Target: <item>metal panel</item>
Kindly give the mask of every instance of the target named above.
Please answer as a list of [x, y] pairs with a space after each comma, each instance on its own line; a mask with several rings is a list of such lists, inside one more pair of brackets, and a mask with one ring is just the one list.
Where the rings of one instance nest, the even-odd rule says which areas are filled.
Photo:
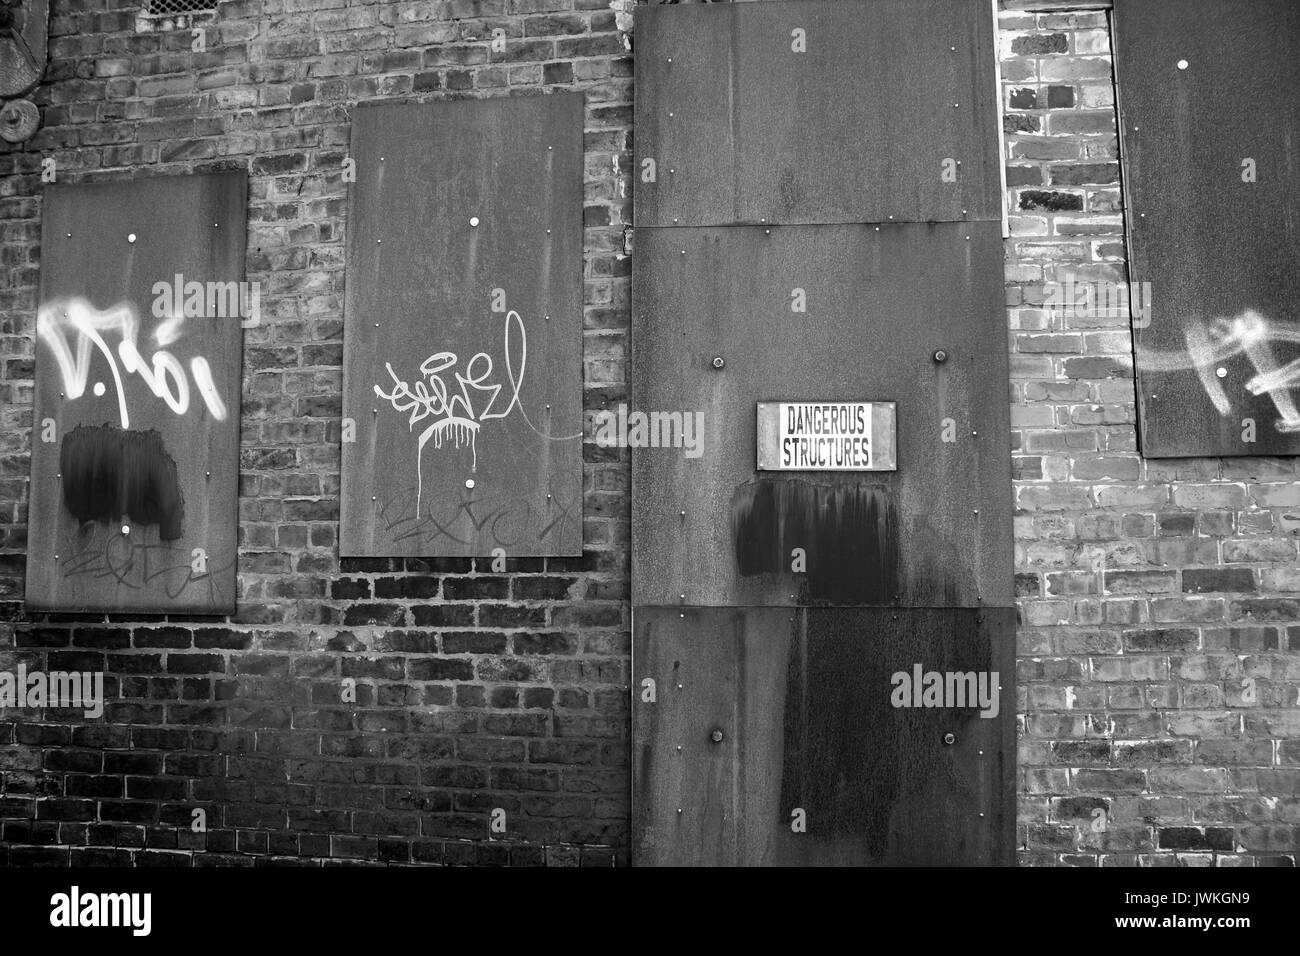
[[537, 97], [359, 107], [354, 113], [351, 155], [357, 165], [349, 206], [345, 349], [345, 416], [355, 424], [355, 442], [344, 430], [341, 550], [344, 555], [484, 556], [499, 548], [512, 556], [580, 555], [582, 544], [582, 169], [583, 103], [579, 93]]
[[242, 320], [257, 321], [261, 295], [244, 285], [246, 178], [242, 170], [216, 174], [50, 187], [44, 193], [26, 598], [32, 610], [231, 613], [235, 608]]
[[[1300, 86], [1300, 7], [1291, 0], [1169, 0], [1116, 0], [1114, 34], [1132, 279], [1150, 283], [1150, 318], [1134, 315], [1141, 450], [1148, 457], [1300, 454], [1300, 412], [1295, 391], [1300, 384], [1300, 278], [1294, 266], [1300, 259], [1300, 105], [1294, 93]], [[1255, 182], [1247, 181], [1249, 161], [1253, 162]]]
[[[1012, 783], [1015, 762], [1014, 609], [662, 608], [638, 608], [634, 617], [634, 722], [633, 853], [641, 865], [1007, 865], [1013, 862], [1015, 801]], [[943, 706], [899, 707], [897, 674], [912, 676], [918, 664], [924, 673], [971, 673], [984, 682], [989, 708]], [[806, 832], [794, 832], [797, 811], [802, 809]], [[654, 702], [647, 701], [648, 680], [654, 681]]]
[[[697, 458], [673, 448], [633, 449], [633, 605], [891, 604], [941, 606], [1011, 605], [1011, 526], [1008, 382], [1001, 239], [997, 222], [965, 224], [649, 230], [638, 236], [634, 267], [632, 390], [636, 409], [699, 413], [701, 446]], [[863, 396], [897, 403], [897, 471], [892, 473], [756, 473], [754, 415], [757, 402], [849, 400]], [[794, 548], [806, 552], [807, 573], [791, 571]], [[791, 312], [792, 289], [803, 289], [807, 312]]]
[[[637, 11], [636, 103], [637, 225], [674, 225], [1001, 220], [994, 37], [990, 5], [982, 0], [803, 0], [795, 2], [647, 6]], [[654, 161], [653, 182], [646, 161]]]

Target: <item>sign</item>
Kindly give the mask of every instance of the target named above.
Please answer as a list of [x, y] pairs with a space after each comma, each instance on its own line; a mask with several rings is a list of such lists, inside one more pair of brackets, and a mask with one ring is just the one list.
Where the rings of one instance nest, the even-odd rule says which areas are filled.
[[827, 402], [761, 403], [757, 404], [757, 470], [816, 471], [896, 471], [895, 446], [895, 404], [891, 402]]

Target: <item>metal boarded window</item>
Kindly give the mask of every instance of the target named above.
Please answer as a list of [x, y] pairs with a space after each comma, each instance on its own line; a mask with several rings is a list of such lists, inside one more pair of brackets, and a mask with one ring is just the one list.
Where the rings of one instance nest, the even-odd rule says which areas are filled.
[[261, 295], [244, 283], [246, 180], [243, 170], [222, 173], [50, 187], [44, 193], [37, 335], [26, 601], [30, 610], [230, 613], [235, 610], [242, 324], [258, 321]]
[[1116, 0], [1114, 38], [1132, 293], [1127, 297], [1133, 320], [1141, 451], [1150, 458], [1300, 454], [1300, 273], [1300, 178], [1295, 149], [1300, 139], [1300, 58], [1300, 7], [1291, 0], [1170, 0]]
[[[636, 218], [628, 444], [632, 445], [633, 853], [637, 864], [985, 864], [1010, 862], [1014, 853], [1014, 630], [1007, 358], [991, 12], [984, 0], [877, 0], [849, 3], [801, 2], [641, 8], [638, 12]], [[885, 403], [897, 413], [894, 470], [758, 470], [764, 406], [774, 403]], [[895, 694], [908, 674], [931, 683], [942, 672], [981, 683], [990, 706], [978, 712], [966, 698], [919, 711]], [[631, 415], [681, 421], [681, 443], [632, 441]]]
[[750, 3], [638, 7], [636, 73], [636, 220], [638, 226], [851, 222], [1001, 220], [1001, 199], [993, 25], [987, 4], [950, 0], [810, 0], [798, 3]]
[[357, 163], [348, 216], [341, 531], [344, 556], [577, 556], [582, 551], [582, 315], [583, 101], [580, 93], [545, 96], [359, 107], [354, 114], [350, 156]]

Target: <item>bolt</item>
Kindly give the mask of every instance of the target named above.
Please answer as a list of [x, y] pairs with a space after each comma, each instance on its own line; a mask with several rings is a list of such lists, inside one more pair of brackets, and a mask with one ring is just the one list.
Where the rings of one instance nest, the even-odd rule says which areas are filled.
[[933, 360], [937, 363], [942, 363], [946, 361], [947, 355], [946, 350], [940, 349], [933, 352]]
[[946, 745], [953, 745], [955, 742], [955, 736], [953, 733], [949, 732], [944, 734], [943, 739], [943, 743]]
[[719, 356], [712, 359], [712, 364], [715, 369], [720, 369], [724, 367], [725, 363], [724, 359]]

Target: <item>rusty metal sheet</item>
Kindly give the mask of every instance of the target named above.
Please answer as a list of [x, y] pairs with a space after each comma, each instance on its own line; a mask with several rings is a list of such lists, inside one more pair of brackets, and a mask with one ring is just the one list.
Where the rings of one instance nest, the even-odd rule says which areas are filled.
[[634, 613], [633, 856], [638, 865], [1010, 865], [1014, 861], [1015, 767], [1014, 609], [911, 609], [639, 607]]
[[486, 556], [499, 550], [511, 556], [580, 555], [582, 544], [582, 312], [583, 102], [580, 93], [356, 108], [351, 149], [357, 177], [350, 190], [347, 252], [341, 546], [343, 555]]
[[227, 613], [235, 611], [242, 326], [260, 321], [260, 289], [243, 281], [246, 228], [246, 176], [242, 170], [201, 175], [48, 187], [43, 198], [40, 301], [38, 310], [26, 600], [31, 610]]
[[1001, 201], [994, 35], [991, 7], [986, 0], [804, 0], [788, 2], [646, 6], [637, 10], [636, 96], [636, 221], [639, 226], [710, 225], [737, 223], [804, 223], [1001, 220]]
[[1294, 93], [1300, 86], [1300, 7], [1290, 0], [1174, 0], [1158, 3], [1116, 0], [1114, 37], [1131, 278], [1149, 293], [1149, 311], [1133, 309], [1141, 451], [1147, 458], [1300, 454], [1300, 276], [1294, 266], [1300, 259], [1300, 105]]
[[[750, 605], [813, 604], [959, 606], [1013, 603], [1008, 382], [1001, 236], [996, 222], [963, 224], [690, 229], [657, 229], [638, 234], [633, 277], [632, 404], [637, 411], [692, 414], [696, 447], [633, 447], [632, 580], [634, 605]], [[865, 397], [897, 404], [897, 472], [756, 472], [754, 414], [759, 402], [851, 400]], [[800, 298], [807, 311], [791, 311]]]

